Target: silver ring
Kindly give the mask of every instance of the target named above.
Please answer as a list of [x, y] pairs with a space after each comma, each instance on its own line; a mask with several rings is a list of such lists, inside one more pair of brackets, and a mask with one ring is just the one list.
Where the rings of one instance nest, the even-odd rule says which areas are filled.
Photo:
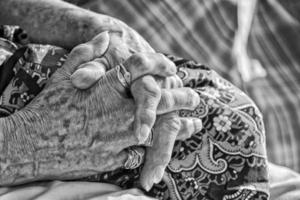
[[116, 66], [117, 74], [117, 76], [120, 82], [125, 88], [129, 88], [131, 81], [131, 75], [124, 66], [123, 64], [120, 64]]
[[[133, 147], [131, 149], [131, 147], [127, 149], [128, 153], [128, 157], [124, 165], [124, 168], [127, 169], [134, 169], [138, 167], [143, 163], [145, 151], [141, 148], [138, 149], [138, 150]], [[139, 150], [141, 151], [138, 151]]]

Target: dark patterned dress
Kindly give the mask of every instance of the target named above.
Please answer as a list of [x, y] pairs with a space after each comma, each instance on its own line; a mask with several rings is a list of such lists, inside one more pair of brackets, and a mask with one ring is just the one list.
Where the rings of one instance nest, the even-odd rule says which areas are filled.
[[[244, 93], [207, 67], [185, 59], [168, 56], [178, 67], [178, 76], [182, 79], [185, 86], [193, 88], [201, 98], [199, 105], [194, 111], [179, 110], [180, 117], [190, 116], [202, 119], [204, 129], [184, 141], [177, 141], [174, 147], [172, 158], [167, 168], [162, 181], [145, 194], [160, 199], [188, 200], [193, 199], [221, 200], [239, 199], [237, 200], [269, 199], [267, 160], [266, 156], [264, 127], [261, 114], [252, 100]], [[60, 48], [51, 46], [26, 44], [24, 36], [22, 41], [16, 41], [19, 36], [15, 31], [25, 34], [16, 27], [2, 26], [0, 30], [0, 65], [1, 78], [0, 83], [1, 94], [0, 101], [0, 116], [6, 116], [23, 107], [31, 101], [41, 90], [53, 72], [62, 65], [68, 52]], [[138, 168], [133, 170], [121, 169], [88, 177], [82, 180], [106, 182], [118, 185], [123, 188], [137, 187], [142, 165]], [[10, 76], [3, 76], [3, 73], [10, 74]]]

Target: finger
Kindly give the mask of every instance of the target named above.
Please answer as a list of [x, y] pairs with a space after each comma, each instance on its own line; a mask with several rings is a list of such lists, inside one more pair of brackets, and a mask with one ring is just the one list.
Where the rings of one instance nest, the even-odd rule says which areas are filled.
[[[153, 53], [136, 53], [127, 59], [121, 66], [125, 66], [123, 71], [123, 67], [116, 67], [110, 70], [106, 73], [106, 77], [113, 88], [118, 91], [121, 95], [126, 96], [127, 91], [131, 84], [137, 79], [146, 75], [155, 75], [163, 77], [175, 75], [176, 71], [176, 67], [174, 63], [161, 54]], [[126, 73], [126, 76], [124, 71], [125, 69]], [[127, 76], [129, 73], [129, 77]], [[123, 77], [127, 77], [126, 79]]]
[[202, 120], [198, 118], [180, 118], [181, 126], [177, 136], [176, 140], [185, 140], [189, 138], [193, 135], [197, 133], [202, 130], [203, 126], [202, 125]]
[[105, 53], [109, 46], [109, 41], [110, 41], [108, 32], [107, 31], [101, 33], [94, 38], [90, 41], [86, 43], [78, 45], [71, 51], [65, 63], [64, 64], [63, 68], [67, 73], [71, 74], [76, 70], [78, 66], [86, 62], [92, 61], [92, 60], [102, 56]]
[[177, 135], [181, 125], [178, 117], [176, 113], [172, 112], [173, 113], [168, 113], [164, 115], [159, 116], [156, 122], [155, 126], [153, 130], [153, 145], [146, 148], [146, 158], [144, 166], [141, 173], [140, 180], [142, 186], [145, 190], [149, 191], [154, 183], [160, 182], [164, 174], [165, 169], [167, 166], [171, 158], [172, 152]]
[[86, 63], [80, 65], [76, 71], [71, 75], [71, 81], [74, 86], [80, 89], [85, 89], [89, 88], [93, 85], [105, 74], [106, 70], [107, 62], [106, 64], [106, 59], [102, 58], [98, 58]]
[[184, 109], [189, 110], [193, 110], [198, 106], [200, 102], [200, 98], [199, 96], [193, 89], [185, 87], [181, 87], [183, 88], [166, 89], [162, 89], [161, 92], [161, 98], [157, 108], [157, 115], [163, 114], [166, 113], [170, 113], [168, 112]]
[[134, 132], [140, 144], [144, 143], [148, 137], [153, 126], [156, 118], [156, 113], [157, 107], [161, 97], [161, 91], [157, 84], [152, 76], [145, 76], [140, 78], [134, 82], [131, 86], [131, 92], [136, 104], [135, 118], [134, 125]]
[[183, 83], [181, 79], [176, 75], [172, 75], [174, 76], [165, 77], [161, 77], [155, 76], [155, 79], [158, 84], [160, 87], [161, 88], [167, 89], [183, 87]]
[[149, 75], [155, 75], [159, 76], [164, 77], [175, 75], [177, 70], [175, 65], [173, 62], [163, 55], [158, 53], [136, 53], [127, 59], [123, 64], [126, 69], [130, 72], [131, 76], [131, 83], [140, 77], [141, 77], [148, 74]]

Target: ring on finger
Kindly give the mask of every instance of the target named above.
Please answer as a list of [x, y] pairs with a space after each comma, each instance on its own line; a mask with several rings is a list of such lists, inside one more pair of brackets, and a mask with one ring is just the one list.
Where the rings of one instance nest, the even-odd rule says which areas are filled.
[[128, 157], [124, 165], [124, 168], [127, 169], [134, 169], [138, 167], [143, 163], [144, 157], [145, 152], [144, 151], [140, 149], [140, 151], [139, 151], [133, 147], [130, 147], [127, 149], [128, 153]]

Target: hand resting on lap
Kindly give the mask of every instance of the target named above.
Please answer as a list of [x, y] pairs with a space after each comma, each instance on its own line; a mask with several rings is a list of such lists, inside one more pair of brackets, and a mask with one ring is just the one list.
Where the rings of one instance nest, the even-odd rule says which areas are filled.
[[[137, 136], [133, 130], [134, 113], [136, 106], [133, 100], [123, 95], [120, 91], [120, 84], [117, 78], [117, 72], [115, 68], [110, 70], [93, 86], [86, 90], [75, 89], [71, 82], [71, 74], [77, 69], [71, 53], [69, 58], [61, 69], [55, 73], [43, 91], [24, 109], [6, 118], [1, 119], [1, 171], [1, 185], [8, 185], [43, 179], [74, 179], [96, 173], [115, 169], [123, 166], [127, 156], [123, 150], [127, 147], [140, 144]], [[176, 71], [172, 65], [161, 54], [135, 54], [124, 62], [124, 66], [131, 72], [133, 81], [147, 74], [151, 75], [168, 76], [174, 75]], [[199, 96], [189, 88], [179, 88], [177, 89], [161, 89], [160, 100], [157, 106], [157, 114], [163, 114], [179, 109], [193, 109], [199, 103]], [[139, 60], [149, 58], [152, 62], [142, 62], [145, 66], [134, 66], [133, 60]], [[188, 96], [192, 99], [181, 100], [183, 95]], [[96, 52], [91, 59], [98, 57]], [[87, 62], [80, 59], [79, 62]]]
[[[153, 67], [155, 60], [160, 59], [164, 61], [161, 67], [174, 66], [174, 63], [162, 55], [156, 54], [137, 54], [138, 56], [129, 57], [134, 52], [153, 52], [153, 49], [138, 35], [132, 32], [120, 34], [119, 32], [103, 32], [95, 37], [93, 40], [85, 44], [77, 46], [70, 54], [72, 65], [76, 66], [80, 65], [77, 70], [71, 77], [72, 83], [78, 88], [83, 89], [87, 89], [97, 82], [107, 69], [111, 69], [128, 58], [129, 58], [125, 63], [132, 63], [127, 66], [132, 69], [133, 77], [139, 67], [144, 66], [146, 71]], [[184, 139], [199, 131], [202, 127], [202, 122], [200, 119], [191, 117], [180, 117], [174, 112], [160, 117], [153, 130], [155, 145], [146, 151], [146, 164], [141, 176], [141, 184], [145, 189], [149, 189], [153, 184], [160, 181], [167, 165], [170, 160], [175, 141], [179, 134], [180, 139]], [[179, 105], [168, 91], [164, 89], [164, 95], [161, 94], [161, 88], [165, 88], [169, 89], [183, 87], [182, 80], [175, 74], [168, 76], [145, 76], [138, 79], [132, 83], [130, 90], [136, 104], [134, 127], [135, 136], [140, 137], [140, 143], [149, 136], [151, 127], [153, 127], [156, 117], [156, 110], [160, 100], [162, 104], [167, 104], [174, 110], [180, 110], [180, 107], [174, 108]], [[176, 94], [178, 101], [189, 101], [189, 105], [195, 104], [198, 98], [196, 96], [192, 96], [178, 90], [173, 90]], [[116, 83], [118, 91], [125, 96], [126, 94], [124, 87]], [[160, 98], [168, 96], [169, 98]]]

